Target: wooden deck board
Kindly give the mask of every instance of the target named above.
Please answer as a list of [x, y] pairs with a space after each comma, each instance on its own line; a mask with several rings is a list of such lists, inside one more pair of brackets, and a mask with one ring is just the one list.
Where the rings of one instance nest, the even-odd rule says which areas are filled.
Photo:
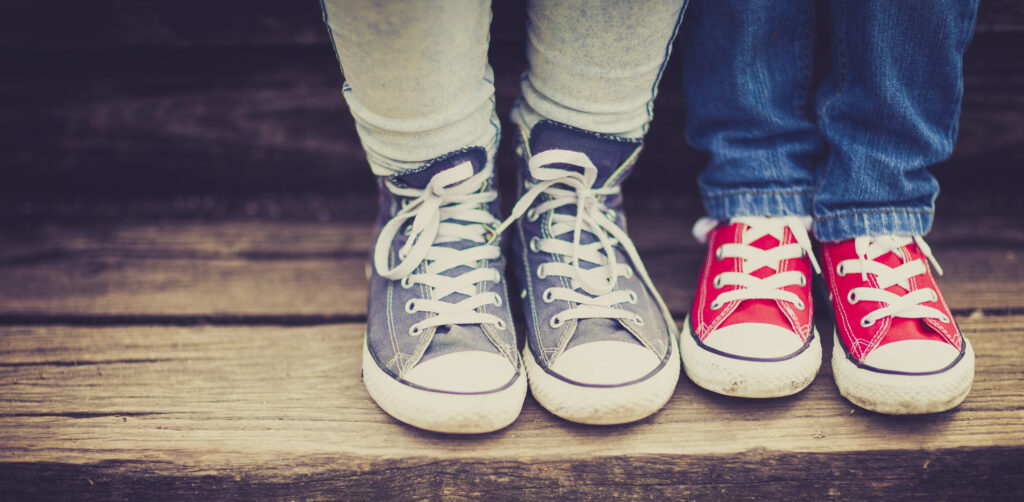
[[[10, 233], [0, 236], [0, 316], [324, 316], [343, 320], [365, 316], [368, 254], [373, 226], [365, 219], [362, 223], [326, 224], [275, 222], [244, 222], [95, 225], [80, 227], [45, 226], [28, 233]], [[939, 281], [953, 309], [961, 312], [979, 309], [1011, 309], [1024, 307], [1024, 226], [1007, 218], [994, 218], [970, 224], [954, 222], [937, 228], [929, 241], [948, 273]], [[689, 235], [688, 224], [682, 217], [641, 215], [631, 221], [631, 231], [651, 273], [673, 312], [681, 315], [689, 309], [697, 275], [704, 256], [704, 248]]]
[[[694, 494], [716, 483], [736, 489], [739, 479], [712, 469], [743, 463], [774, 491], [791, 482], [806, 488], [816, 481], [790, 473], [793, 479], [778, 478], [780, 465], [809, 472], [827, 465], [832, 477], [863, 476], [870, 487], [928, 475], [928, 461], [959, 465], [963, 472], [980, 478], [961, 482], [977, 490], [981, 479], [995, 484], [1021, 480], [1021, 471], [1003, 464], [1024, 460], [1024, 392], [1021, 388], [1024, 348], [1013, 340], [1024, 336], [1024, 316], [965, 319], [961, 323], [978, 354], [978, 372], [971, 396], [954, 412], [922, 417], [888, 417], [856, 409], [837, 394], [827, 362], [814, 383], [798, 396], [773, 400], [734, 400], [701, 390], [683, 378], [666, 409], [634, 426], [583, 427], [554, 418], [529, 399], [519, 420], [505, 431], [474, 438], [451, 437], [414, 430], [389, 418], [372, 403], [358, 378], [362, 324], [347, 324], [306, 327], [71, 327], [5, 326], [0, 331], [0, 486], [9, 485], [11, 474], [49, 469], [86, 473], [99, 479], [152, 480], [174, 477], [192, 479], [195, 486], [241, 474], [247, 481], [312, 482], [315, 494], [326, 495], [332, 490], [356, 490], [359, 480], [405, 494], [478, 493], [483, 489], [521, 493], [525, 486], [509, 471], [521, 471], [569, 492], [602, 494], [599, 481], [621, 482], [624, 493], [640, 485], [674, 494]], [[648, 479], [627, 481], [622, 474], [643, 469]], [[574, 486], [581, 472], [589, 481]], [[450, 483], [437, 483], [437, 476], [448, 476]], [[699, 483], [686, 475], [704, 475]]]
[[[578, 426], [553, 417], [529, 398], [519, 419], [509, 429], [478, 437], [452, 437], [415, 430], [391, 419], [371, 402], [360, 380], [359, 354], [366, 303], [363, 269], [373, 232], [369, 220], [353, 223], [240, 221], [56, 224], [0, 230], [0, 498], [189, 498], [200, 493], [217, 498], [565, 498], [761, 498], [812, 497], [871, 498], [900, 493], [935, 499], [966, 495], [1013, 499], [1024, 485], [1024, 344], [1023, 225], [1009, 217], [977, 219], [943, 219], [928, 239], [948, 274], [941, 281], [978, 356], [975, 386], [964, 404], [952, 412], [922, 417], [888, 417], [857, 409], [837, 394], [827, 357], [814, 384], [796, 396], [772, 400], [737, 400], [703, 391], [683, 377], [672, 400], [663, 411], [637, 424], [611, 427]], [[636, 213], [630, 230], [674, 311], [685, 314], [703, 251], [687, 232], [692, 216]]]

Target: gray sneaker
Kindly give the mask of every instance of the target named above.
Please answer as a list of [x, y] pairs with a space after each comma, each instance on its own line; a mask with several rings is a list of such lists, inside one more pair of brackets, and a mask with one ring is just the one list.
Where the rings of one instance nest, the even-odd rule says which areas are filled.
[[673, 393], [680, 371], [673, 319], [655, 289], [627, 233], [620, 187], [641, 148], [640, 142], [587, 132], [547, 120], [535, 125], [528, 139], [523, 137], [518, 149], [522, 181], [520, 197], [509, 220], [525, 215], [516, 225], [515, 266], [520, 279], [528, 329], [524, 358], [533, 395], [549, 411], [571, 421], [593, 424], [619, 424], [642, 419], [661, 409]]
[[472, 148], [445, 155], [412, 172], [380, 179], [379, 231], [374, 250], [363, 361], [363, 380], [370, 395], [384, 411], [401, 421], [423, 429], [452, 433], [481, 433], [508, 426], [520, 413], [526, 390], [526, 378], [518, 352], [509, 306], [499, 239], [495, 237], [497, 202], [493, 166], [483, 148]]

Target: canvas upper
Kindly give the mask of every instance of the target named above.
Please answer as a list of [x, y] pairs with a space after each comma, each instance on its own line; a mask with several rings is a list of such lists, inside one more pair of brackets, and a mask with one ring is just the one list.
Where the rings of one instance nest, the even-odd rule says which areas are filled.
[[[378, 179], [379, 191], [378, 236], [370, 281], [366, 346], [377, 365], [395, 379], [432, 390], [462, 392], [486, 392], [512, 383], [522, 371], [509, 307], [499, 238], [491, 232], [498, 222], [493, 168], [483, 148], [470, 148], [445, 155], [412, 172]], [[408, 263], [417, 248], [408, 242], [413, 236], [424, 241], [419, 250], [427, 250], [416, 263]], [[462, 363], [428, 366], [434, 359], [462, 353], [448, 360]], [[392, 278], [384, 277], [383, 272], [393, 273], [400, 264], [410, 270]], [[438, 319], [450, 319], [456, 322], [434, 325]]]

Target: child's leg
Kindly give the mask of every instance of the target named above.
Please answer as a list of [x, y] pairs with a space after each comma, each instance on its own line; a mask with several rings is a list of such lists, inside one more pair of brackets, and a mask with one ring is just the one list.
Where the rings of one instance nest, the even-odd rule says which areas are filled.
[[702, 219], [694, 231], [709, 242], [692, 309], [679, 340], [685, 373], [698, 385], [726, 395], [763, 398], [794, 394], [812, 383], [821, 361], [820, 339], [813, 325], [811, 282], [813, 264], [808, 233], [813, 185], [813, 164], [824, 148], [812, 118], [811, 62], [813, 53], [814, 0], [789, 1], [761, 0], [694, 0], [684, 40], [684, 80], [687, 104], [687, 132], [690, 143], [710, 154], [710, 163], [698, 180], [705, 208], [712, 219]]
[[493, 79], [486, 61], [490, 2], [475, 0], [337, 1], [326, 2], [325, 13], [347, 81], [344, 91], [380, 190], [377, 237], [372, 258], [366, 333], [362, 365], [364, 383], [371, 397], [393, 417], [426, 430], [457, 433], [489, 432], [508, 425], [519, 415], [526, 391], [526, 376], [516, 347], [499, 240], [493, 239], [492, 229], [499, 224], [493, 160], [499, 124], [494, 119]]
[[522, 80], [522, 97], [511, 115], [517, 124], [528, 132], [538, 120], [546, 119], [588, 131], [637, 139], [642, 138], [652, 117], [653, 102], [659, 81], [684, 12], [686, 0], [648, 0], [625, 2], [610, 0], [532, 0], [529, 4], [527, 51], [529, 67]]
[[924, 4], [912, 0], [834, 1], [831, 7], [834, 66], [818, 96], [819, 125], [830, 151], [817, 173], [817, 190], [814, 201], [815, 233], [822, 242], [823, 267], [836, 316], [836, 341], [833, 354], [833, 373], [841, 393], [856, 404], [878, 412], [900, 414], [936, 412], [952, 408], [966, 397], [973, 379], [973, 351], [959, 331], [931, 273], [928, 262], [936, 263], [921, 236], [930, 229], [938, 186], [926, 167], [949, 157], [954, 144], [962, 94], [962, 56], [972, 36], [977, 0], [938, 0]]
[[620, 184], [634, 163], [651, 115], [651, 104], [684, 8], [685, 1], [540, 0], [531, 2], [527, 53], [531, 64], [522, 81], [523, 95], [512, 114], [521, 132], [519, 154], [524, 184], [513, 216], [526, 213], [516, 227], [514, 263], [521, 280], [528, 328], [525, 360], [535, 398], [544, 406], [561, 417], [578, 422], [604, 424], [636, 421], [659, 410], [670, 397], [679, 377], [679, 360], [674, 340], [675, 326], [624, 230]]
[[482, 146], [493, 156], [499, 132], [499, 124], [494, 115], [493, 74], [487, 62], [491, 2], [484, 0], [401, 0], [384, 2], [327, 0], [323, 2], [325, 16], [345, 78], [344, 93], [374, 174], [383, 175], [415, 168], [432, 159], [465, 147]]
[[684, 81], [687, 106], [687, 137], [693, 146], [710, 154], [710, 162], [698, 180], [708, 216], [723, 220], [738, 216], [810, 215], [813, 186], [813, 162], [824, 150], [813, 119], [811, 68], [814, 42], [814, 1], [808, 0], [779, 2], [771, 0], [695, 0], [691, 8], [691, 20], [684, 31]]
[[831, 8], [834, 67], [818, 94], [817, 104], [819, 127], [830, 149], [818, 172], [814, 202], [815, 232], [820, 240], [835, 241], [861, 236], [884, 234], [923, 235], [930, 229], [938, 185], [926, 167], [947, 158], [953, 150], [961, 103], [963, 54], [972, 36], [978, 0], [939, 0], [926, 5], [912, 0], [875, 0], [866, 2], [835, 0]]

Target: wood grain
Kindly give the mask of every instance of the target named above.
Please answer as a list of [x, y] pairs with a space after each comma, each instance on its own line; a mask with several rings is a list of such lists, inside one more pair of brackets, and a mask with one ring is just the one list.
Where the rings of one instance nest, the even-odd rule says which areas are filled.
[[[366, 271], [373, 230], [368, 217], [360, 223], [239, 222], [46, 225], [23, 231], [0, 232], [0, 317], [7, 316], [9, 322], [41, 322], [51, 315], [64, 318], [117, 316], [164, 319], [168, 316], [237, 319], [245, 316], [281, 319], [309, 316], [313, 319], [357, 320], [366, 313]], [[937, 228], [931, 243], [947, 274], [939, 281], [949, 302], [958, 311], [1020, 308], [1024, 289], [1024, 226], [1005, 217], [965, 224], [954, 221]], [[630, 230], [660, 291], [677, 316], [688, 312], [705, 249], [688, 234], [689, 220], [669, 215], [638, 214], [631, 219]]]
[[1024, 333], [1023, 317], [982, 317], [961, 321], [978, 355], [978, 370], [972, 393], [957, 411], [924, 417], [888, 417], [857, 410], [837, 394], [826, 362], [817, 380], [798, 396], [773, 400], [741, 400], [710, 394], [683, 379], [667, 408], [638, 424], [610, 427], [578, 426], [556, 419], [528, 399], [520, 419], [506, 430], [479, 437], [448, 437], [407, 428], [384, 415], [367, 396], [359, 378], [359, 348], [363, 325], [345, 324], [299, 328], [269, 327], [0, 327], [0, 488], [8, 494], [122, 496], [159, 492], [168, 498], [198, 491], [237, 496], [316, 498], [341, 493], [357, 496], [434, 497], [439, 496], [556, 498], [560, 496], [757, 496], [771, 498], [797, 493], [860, 498], [895, 489], [919, 495], [940, 494], [1009, 495], [1019, 488], [1024, 450], [1024, 392], [1021, 388], [1024, 349], [1017, 341]]

